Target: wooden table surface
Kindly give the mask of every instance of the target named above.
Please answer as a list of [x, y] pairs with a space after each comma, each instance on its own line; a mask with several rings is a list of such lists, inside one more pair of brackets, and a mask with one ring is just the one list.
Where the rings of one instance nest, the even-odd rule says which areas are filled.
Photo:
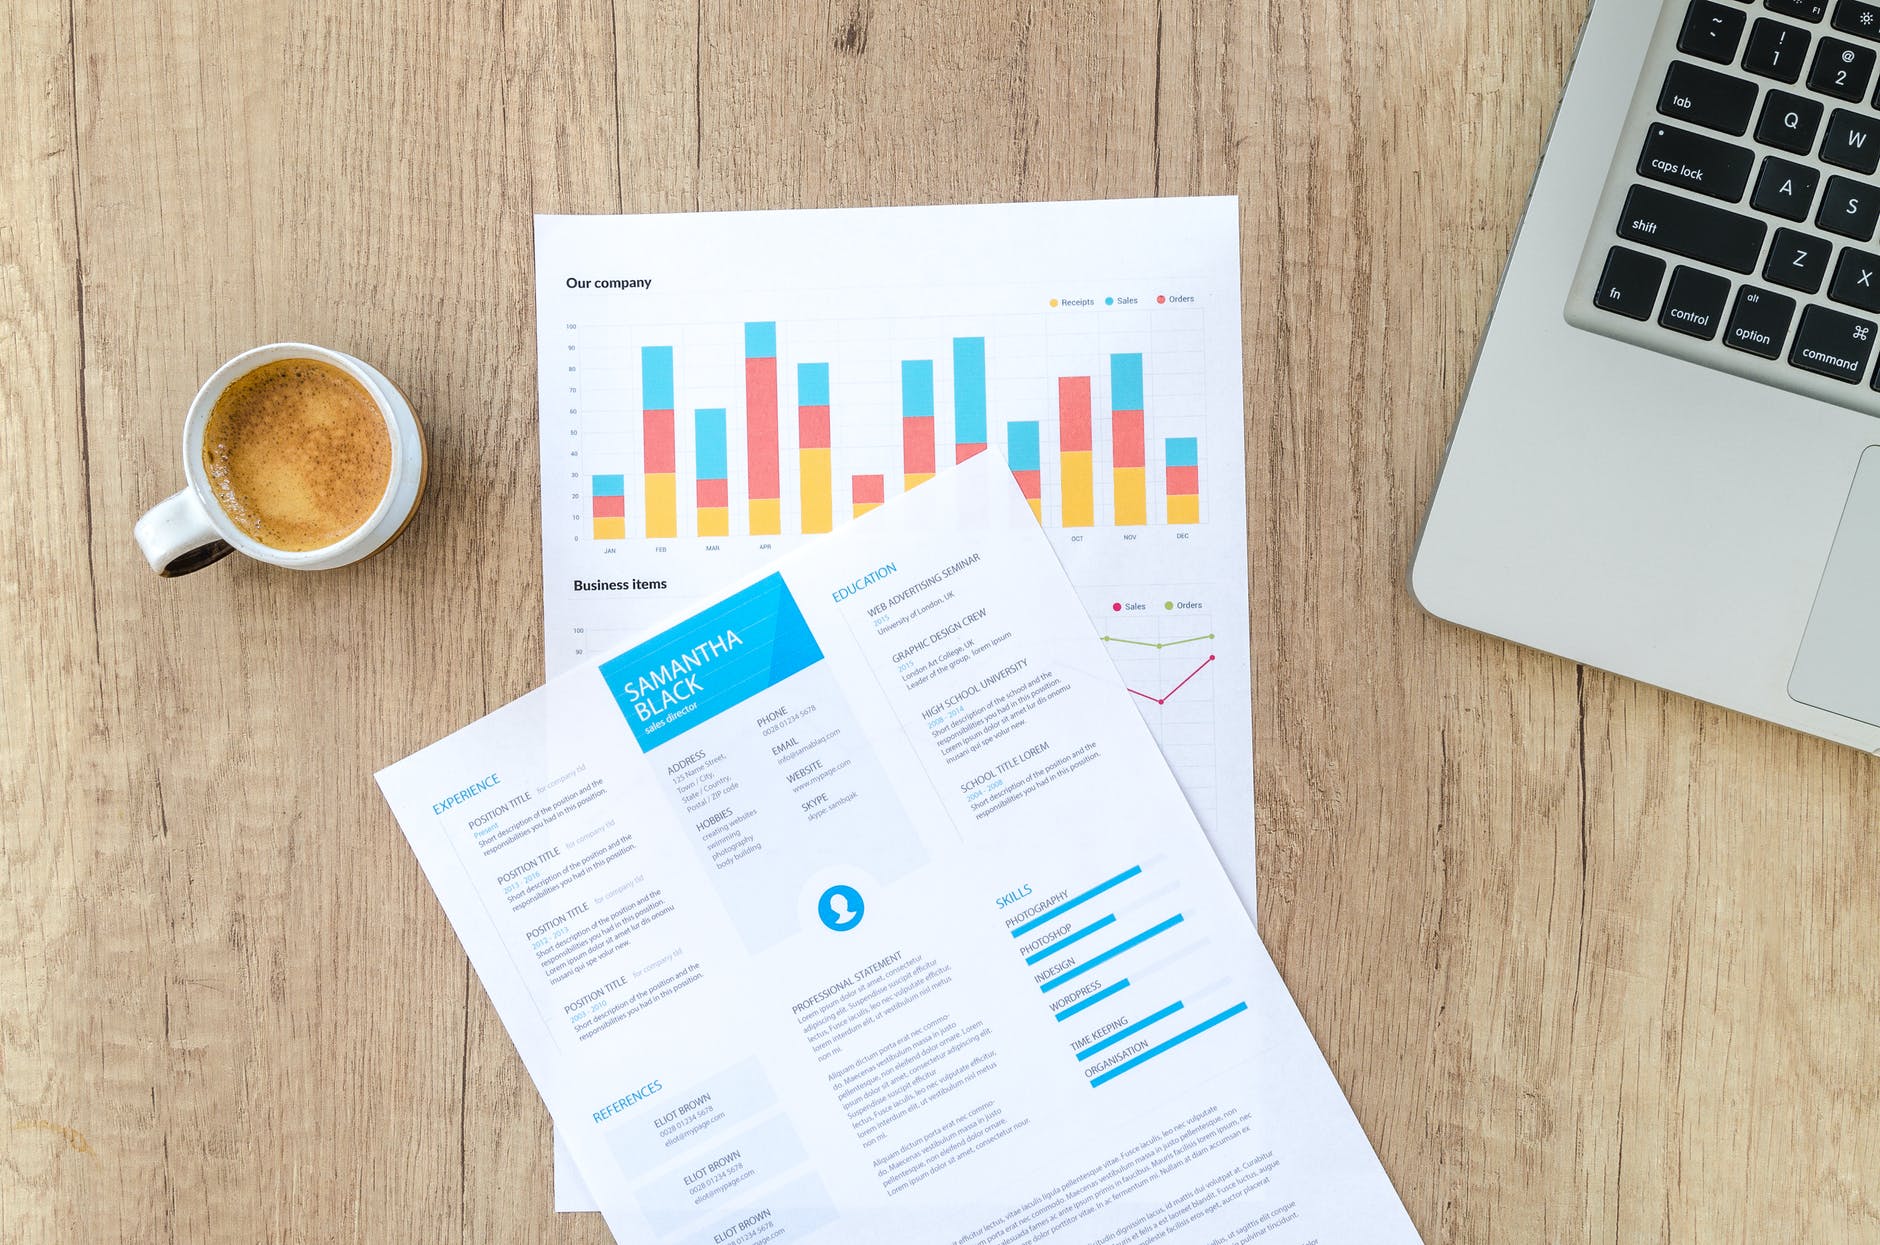
[[[0, 519], [0, 1238], [8, 1242], [604, 1241], [599, 1218], [551, 1215], [548, 1118], [369, 775], [540, 681], [542, 656], [529, 214], [1233, 193], [1242, 198], [1262, 930], [1415, 1220], [1430, 1242], [1880, 1241], [1880, 769], [1874, 759], [1431, 621], [1404, 589], [1412, 541], [1583, 17], [1584, 1], [1442, 0], [1415, 8], [1318, 0], [1253, 3], [724, 4], [594, 0], [446, 6], [399, 0], [300, 5], [16, 1], [0, 9]], [[408, 389], [432, 436], [432, 490], [413, 530], [384, 558], [305, 576], [233, 560], [182, 582], [151, 576], [129, 535], [137, 514], [179, 486], [179, 420], [199, 381], [229, 354], [274, 338], [319, 341], [371, 359]]]

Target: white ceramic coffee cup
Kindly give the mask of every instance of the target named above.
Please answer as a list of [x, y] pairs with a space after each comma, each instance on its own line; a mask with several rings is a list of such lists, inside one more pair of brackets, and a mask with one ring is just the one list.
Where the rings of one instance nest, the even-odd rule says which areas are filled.
[[[237, 552], [273, 565], [296, 570], [330, 569], [356, 562], [378, 551], [400, 533], [420, 503], [426, 472], [426, 451], [422, 430], [404, 395], [382, 373], [355, 357], [306, 343], [281, 342], [254, 348], [232, 358], [213, 373], [195, 395], [183, 427], [182, 454], [187, 487], [151, 509], [135, 524], [134, 536], [152, 568], [165, 577], [183, 576]], [[237, 528], [212, 493], [202, 459], [204, 430], [216, 402], [230, 384], [264, 364], [297, 357], [318, 360], [346, 372], [365, 389], [384, 418], [393, 449], [388, 486], [368, 520], [335, 544], [308, 551], [285, 551], [262, 544]]]

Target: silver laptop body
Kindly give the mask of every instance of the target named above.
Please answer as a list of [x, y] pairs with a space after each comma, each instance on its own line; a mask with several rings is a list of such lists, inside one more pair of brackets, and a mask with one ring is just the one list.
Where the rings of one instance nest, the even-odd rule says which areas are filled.
[[1595, 0], [1416, 551], [1410, 586], [1424, 608], [1448, 620], [1872, 752], [1880, 749], [1880, 376], [1880, 0]]

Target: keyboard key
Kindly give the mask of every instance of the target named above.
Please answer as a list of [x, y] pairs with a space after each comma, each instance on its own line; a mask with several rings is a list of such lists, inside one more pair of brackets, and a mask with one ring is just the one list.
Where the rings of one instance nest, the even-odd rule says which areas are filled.
[[1806, 155], [1811, 151], [1825, 108], [1821, 102], [1777, 90], [1771, 90], [1766, 97], [1756, 131], [1757, 141], [1792, 153]]
[[1830, 116], [1822, 141], [1819, 157], [1823, 162], [1854, 170], [1863, 174], [1871, 174], [1880, 168], [1880, 118], [1836, 108]]
[[1775, 284], [1813, 294], [1821, 288], [1834, 246], [1829, 241], [1788, 229], [1780, 229], [1776, 231], [1763, 272], [1764, 279]]
[[1808, 219], [1821, 174], [1815, 168], [1772, 156], [1765, 158], [1751, 197], [1752, 206], [1758, 210], [1795, 221]]
[[1808, 79], [1808, 89], [1851, 102], [1861, 102], [1864, 98], [1879, 54], [1872, 48], [1857, 45], [1829, 37], [1820, 41]]
[[1872, 351], [1876, 326], [1873, 322], [1827, 308], [1811, 305], [1804, 309], [1789, 357], [1792, 365], [1807, 371], [1852, 383], [1858, 383], [1864, 373]]
[[1721, 64], [1732, 64], [1747, 19], [1742, 9], [1710, 0], [1695, 0], [1688, 11], [1677, 44], [1681, 52]]
[[1827, 294], [1832, 300], [1871, 312], [1880, 312], [1880, 256], [1851, 247], [1842, 250]]
[[1748, 45], [1743, 57], [1742, 67], [1752, 73], [1793, 84], [1800, 78], [1812, 37], [1806, 29], [1768, 19], [1758, 19], [1752, 28]]
[[1840, 0], [1834, 12], [1832, 23], [1835, 29], [1869, 39], [1880, 39], [1880, 6], [1863, 0]]
[[1658, 100], [1658, 111], [1665, 116], [1737, 136], [1747, 131], [1757, 95], [1757, 87], [1753, 82], [1685, 62], [1673, 62], [1670, 66]]
[[1745, 284], [1739, 289], [1723, 339], [1726, 346], [1768, 359], [1779, 358], [1797, 302], [1788, 296]]
[[1814, 22], [1820, 21], [1827, 11], [1827, 0], [1765, 0], [1765, 5], [1770, 11], [1779, 15]]
[[1661, 326], [1704, 340], [1713, 340], [1720, 325], [1732, 285], [1726, 277], [1680, 265], [1674, 270], [1659, 318]]
[[1663, 124], [1652, 124], [1636, 170], [1641, 176], [1733, 203], [1741, 199], [1755, 164], [1754, 154], [1751, 150], [1694, 132]]
[[1594, 298], [1595, 306], [1640, 321], [1649, 320], [1667, 264], [1663, 259], [1615, 245], [1609, 252]]
[[1816, 225], [1824, 230], [1862, 241], [1871, 240], [1880, 221], [1880, 187], [1838, 176], [1830, 176], [1816, 218]]
[[1687, 258], [1745, 274], [1753, 272], [1769, 227], [1763, 221], [1638, 184], [1630, 189], [1617, 227], [1620, 237]]

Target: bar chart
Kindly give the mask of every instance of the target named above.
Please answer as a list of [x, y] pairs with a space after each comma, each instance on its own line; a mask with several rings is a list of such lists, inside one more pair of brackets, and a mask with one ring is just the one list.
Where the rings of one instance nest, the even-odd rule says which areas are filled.
[[[620, 337], [616, 326], [591, 326], [577, 343], [576, 376], [599, 373], [604, 385], [576, 386], [577, 455], [603, 461], [608, 469], [591, 473], [593, 541], [816, 535], [932, 478], [936, 471], [999, 445], [1039, 522], [1056, 528], [1133, 528], [1202, 524], [1206, 517], [1200, 486], [1205, 438], [1188, 399], [1192, 313], [1164, 325], [1111, 333], [1116, 340], [1140, 339], [1144, 349], [1089, 349], [1081, 371], [1051, 375], [1060, 359], [1040, 356], [1038, 327], [1008, 316], [1009, 334], [933, 334], [931, 357], [855, 359], [862, 342], [833, 340], [826, 324], [795, 334], [787, 321], [746, 321], [690, 333], [694, 348], [661, 342], [638, 345], [638, 402], [621, 405], [618, 368], [587, 367], [587, 349], [610, 350]], [[1167, 402], [1154, 400], [1157, 339], [1169, 345]], [[889, 396], [870, 380], [890, 361], [895, 385]], [[709, 392], [712, 403], [688, 409], [680, 394], [687, 389]], [[712, 338], [740, 343], [736, 359], [711, 348]], [[741, 382], [733, 390], [719, 379], [741, 362]], [[678, 499], [688, 485], [695, 496], [691, 514], [682, 514]], [[841, 484], [852, 498], [845, 514], [834, 505]], [[833, 346], [850, 361], [793, 356], [834, 353]], [[794, 426], [786, 426], [780, 412], [794, 406]], [[1154, 436], [1151, 429], [1189, 434]]]

